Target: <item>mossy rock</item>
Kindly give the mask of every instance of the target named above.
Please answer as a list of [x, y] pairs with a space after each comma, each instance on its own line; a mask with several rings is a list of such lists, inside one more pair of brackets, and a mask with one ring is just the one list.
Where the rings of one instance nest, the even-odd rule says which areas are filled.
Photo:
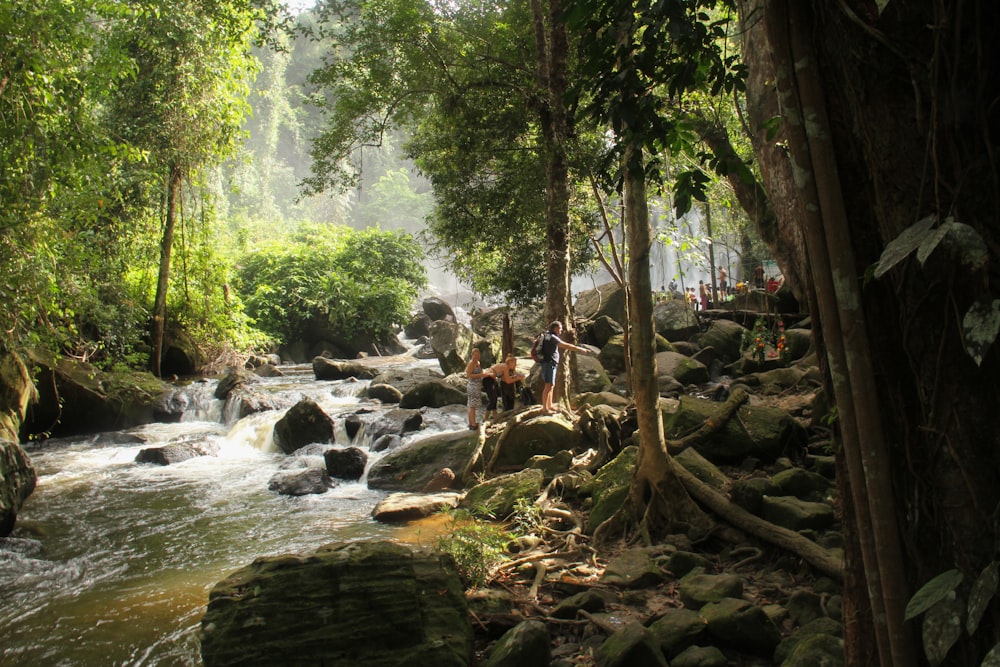
[[587, 532], [592, 534], [595, 529], [618, 510], [627, 498], [630, 489], [633, 472], [638, 456], [638, 446], [628, 446], [621, 451], [618, 456], [601, 468], [594, 477], [586, 485], [583, 491], [591, 494], [593, 502], [587, 521]]
[[498, 520], [503, 520], [512, 514], [519, 500], [533, 501], [540, 493], [544, 483], [544, 475], [542, 471], [534, 468], [529, 468], [518, 472], [504, 475], [486, 481], [471, 488], [460, 503], [460, 507], [467, 510], [480, 517]]

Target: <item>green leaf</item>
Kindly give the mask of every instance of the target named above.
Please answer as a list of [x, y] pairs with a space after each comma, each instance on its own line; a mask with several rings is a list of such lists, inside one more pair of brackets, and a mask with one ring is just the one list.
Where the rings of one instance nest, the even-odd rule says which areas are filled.
[[964, 576], [958, 569], [952, 569], [937, 576], [928, 582], [916, 592], [907, 605], [905, 611], [905, 621], [914, 618], [927, 610], [954, 591], [963, 580]]
[[991, 600], [996, 593], [1000, 579], [1000, 562], [994, 561], [985, 568], [973, 585], [969, 595], [968, 614], [966, 621], [966, 630], [970, 636], [974, 634]]
[[953, 590], [947, 592], [945, 597], [929, 608], [924, 618], [922, 634], [925, 653], [930, 664], [934, 667], [941, 664], [952, 647], [962, 634], [962, 616], [966, 606], [958, 599]]
[[964, 317], [962, 323], [964, 344], [966, 351], [975, 362], [977, 366], [981, 364], [1000, 331], [1000, 300], [994, 300], [985, 294], [974, 303]]
[[924, 218], [915, 223], [905, 230], [895, 239], [888, 244], [882, 253], [875, 269], [874, 277], [879, 278], [919, 247], [931, 232], [931, 228], [937, 220], [936, 216], [932, 215]]
[[978, 232], [967, 224], [961, 223], [948, 218], [941, 226], [923, 240], [917, 252], [917, 260], [922, 265], [942, 240], [948, 239], [950, 245], [958, 248], [961, 262], [972, 269], [982, 269], [988, 261], [989, 253], [984, 240]]

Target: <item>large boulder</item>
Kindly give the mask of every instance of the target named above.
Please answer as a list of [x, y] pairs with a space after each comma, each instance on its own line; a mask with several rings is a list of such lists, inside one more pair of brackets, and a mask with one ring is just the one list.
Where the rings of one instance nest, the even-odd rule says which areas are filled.
[[503, 320], [505, 315], [509, 318], [514, 335], [513, 350], [516, 354], [526, 356], [536, 335], [546, 329], [548, 324], [544, 319], [543, 309], [539, 306], [529, 306], [518, 308], [507, 306], [502, 306], [494, 309], [481, 311], [473, 315], [471, 322], [473, 332], [478, 336], [492, 342], [501, 342], [503, 335]]
[[611, 388], [612, 382], [599, 359], [589, 355], [576, 355], [577, 369], [577, 388], [580, 393], [599, 393], [607, 391]]
[[588, 320], [595, 320], [602, 316], [607, 316], [624, 326], [625, 322], [625, 301], [623, 291], [617, 283], [611, 282], [600, 285], [593, 289], [582, 292], [578, 298], [574, 307], [576, 317]]
[[0, 437], [0, 537], [7, 537], [13, 530], [17, 515], [24, 503], [33, 491], [37, 482], [37, 476], [27, 453], [15, 442]]
[[437, 408], [449, 405], [465, 405], [467, 400], [466, 392], [457, 389], [444, 380], [431, 380], [419, 384], [404, 393], [399, 402], [399, 407], [405, 409], [413, 409], [425, 407]]
[[726, 363], [731, 363], [740, 359], [743, 337], [747, 329], [738, 323], [730, 320], [720, 319], [712, 321], [707, 330], [697, 338], [698, 345], [702, 348], [713, 347], [722, 361]]
[[214, 586], [201, 625], [201, 656], [205, 667], [264, 665], [324, 665], [328, 667], [398, 667], [428, 665], [439, 667], [468, 667], [473, 661], [473, 633], [463, 589], [451, 558], [436, 552], [414, 549], [392, 542], [357, 542], [327, 545], [308, 555], [296, 554], [260, 558]]
[[[492, 471], [509, 471], [523, 468], [532, 457], [541, 455], [552, 456], [563, 450], [575, 450], [583, 444], [583, 434], [574, 428], [572, 424], [558, 416], [543, 416], [512, 425], [502, 438], [498, 436], [490, 438], [484, 447], [484, 460], [492, 462]], [[499, 452], [495, 450], [499, 443]]]
[[445, 467], [457, 472], [466, 470], [478, 445], [478, 432], [465, 430], [438, 434], [412, 442], [390, 452], [370, 466], [368, 473], [368, 486], [373, 489], [416, 492], [421, 491], [436, 474]]
[[235, 389], [256, 383], [260, 381], [260, 377], [256, 374], [246, 369], [238, 368], [230, 368], [223, 377], [219, 380], [214, 393], [215, 398], [222, 400], [226, 400]]
[[371, 379], [379, 375], [376, 370], [357, 361], [336, 360], [318, 356], [311, 361], [316, 379], [323, 381], [342, 380], [350, 378]]
[[464, 372], [473, 341], [472, 331], [459, 323], [440, 320], [432, 323], [429, 329], [429, 335], [430, 343], [445, 375]]
[[217, 443], [204, 442], [178, 442], [165, 445], [140, 449], [133, 461], [140, 464], [151, 464], [163, 466], [179, 463], [194, 458], [206, 456], [216, 456], [220, 450]]
[[432, 322], [435, 321], [444, 320], [453, 322], [457, 320], [452, 306], [442, 299], [438, 297], [428, 297], [423, 300], [422, 305], [423, 311]]
[[591, 534], [602, 523], [609, 518], [622, 506], [629, 492], [634, 468], [638, 457], [638, 446], [627, 446], [612, 461], [602, 467], [593, 478], [585, 486], [583, 492], [591, 494], [593, 502], [588, 516], [587, 533]]
[[692, 308], [681, 299], [668, 299], [655, 304], [653, 311], [654, 328], [656, 332], [672, 342], [687, 340], [699, 332], [699, 321]]
[[504, 520], [513, 513], [518, 502], [524, 500], [533, 502], [541, 492], [544, 481], [544, 475], [540, 469], [528, 468], [517, 472], [493, 478], [476, 485], [470, 489], [460, 503], [460, 507], [464, 508], [475, 514], [495, 520]]
[[657, 352], [656, 358], [658, 377], [661, 386], [667, 385], [670, 377], [684, 385], [696, 385], [706, 383], [709, 379], [709, 372], [707, 367], [698, 361], [677, 352], [668, 352]]
[[334, 422], [313, 399], [305, 398], [291, 408], [287, 412], [273, 427], [273, 439], [276, 446], [285, 453], [289, 454], [306, 445], [314, 443], [335, 443]]
[[33, 435], [44, 433], [51, 437], [63, 437], [124, 429], [156, 421], [159, 397], [172, 391], [173, 387], [148, 373], [130, 372], [107, 373], [90, 364], [67, 357], [57, 359], [45, 352], [31, 352], [30, 365], [36, 369], [34, 384], [38, 389], [37, 400], [26, 415], [18, 439], [25, 442]]
[[396, 368], [384, 368], [371, 382], [370, 386], [381, 385], [388, 385], [398, 390], [401, 395], [421, 383], [435, 379], [441, 379], [445, 376], [438, 370], [422, 367], [404, 369]]
[[[773, 460], [784, 454], [796, 451], [805, 445], [808, 439], [806, 430], [786, 412], [778, 408], [762, 406], [743, 406], [738, 412], [739, 418], [731, 418], [710, 438], [699, 441], [694, 446], [701, 455], [716, 464], [739, 463], [749, 455], [764, 460]], [[665, 434], [668, 439], [681, 437], [704, 424], [706, 420], [717, 415], [721, 408], [721, 403], [689, 396], [683, 396], [677, 401], [661, 401], [661, 412], [663, 416]]]

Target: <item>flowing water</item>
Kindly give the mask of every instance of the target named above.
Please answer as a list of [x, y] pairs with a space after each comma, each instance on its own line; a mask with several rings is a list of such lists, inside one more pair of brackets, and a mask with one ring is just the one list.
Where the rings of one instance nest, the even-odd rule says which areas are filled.
[[[268, 490], [268, 481], [287, 457], [275, 449], [269, 434], [284, 410], [259, 413], [230, 424], [223, 403], [211, 398], [214, 383], [197, 383], [184, 391], [189, 408], [180, 424], [156, 424], [124, 432], [27, 446], [38, 475], [38, 486], [21, 511], [13, 536], [0, 539], [0, 666], [200, 665], [197, 631], [212, 585], [259, 556], [304, 551], [334, 541], [392, 537], [393, 530], [370, 519], [371, 510], [384, 493], [367, 489], [363, 482], [342, 483], [324, 494], [298, 497], [280, 496]], [[338, 416], [365, 406], [356, 395], [365, 383], [318, 382], [301, 367], [298, 375], [265, 380], [254, 386], [292, 404], [304, 395], [315, 399], [338, 423], [338, 444], [347, 440]], [[220, 453], [167, 466], [139, 465], [133, 460], [141, 448], [173, 442], [204, 442], [217, 444]]]

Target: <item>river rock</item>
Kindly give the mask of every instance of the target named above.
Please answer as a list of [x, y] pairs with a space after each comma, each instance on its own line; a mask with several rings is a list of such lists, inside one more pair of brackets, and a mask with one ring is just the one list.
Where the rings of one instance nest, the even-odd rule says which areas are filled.
[[574, 312], [577, 317], [587, 320], [596, 320], [605, 315], [624, 327], [625, 321], [625, 303], [624, 294], [618, 283], [610, 282], [598, 286], [592, 289], [581, 292], [574, 307]]
[[452, 322], [457, 321], [452, 306], [439, 297], [429, 297], [423, 300], [422, 305], [423, 312], [426, 314], [430, 321], [446, 320]]
[[0, 438], [0, 537], [7, 537], [14, 528], [17, 515], [26, 500], [32, 493], [37, 482], [37, 477], [29, 456], [18, 443]]
[[357, 447], [335, 447], [327, 450], [324, 454], [326, 469], [331, 477], [346, 480], [359, 480], [364, 473], [368, 460], [367, 454], [361, 449]]
[[576, 355], [577, 369], [577, 387], [580, 392], [591, 393], [598, 393], [608, 391], [612, 385], [610, 377], [597, 357], [586, 355]]
[[420, 312], [413, 315], [404, 327], [404, 335], [411, 340], [415, 340], [428, 335], [429, 330], [429, 326], [432, 320], [426, 313]]
[[370, 384], [366, 391], [368, 397], [373, 400], [378, 400], [386, 404], [398, 404], [403, 396], [402, 392], [391, 384], [379, 383], [377, 384]]
[[376, 370], [357, 361], [348, 361], [325, 358], [320, 355], [312, 359], [313, 368], [316, 379], [321, 381], [342, 380], [350, 378], [365, 379], [371, 379], [379, 375]]
[[374, 463], [368, 473], [368, 486], [373, 489], [418, 492], [443, 468], [449, 468], [455, 471], [465, 471], [478, 445], [478, 433], [469, 430], [459, 431], [442, 433], [414, 441], [390, 452]]
[[284, 495], [293, 496], [299, 496], [325, 493], [332, 485], [332, 481], [326, 470], [315, 466], [308, 465], [301, 468], [286, 470], [280, 470], [273, 475], [268, 483], [268, 490]]
[[368, 426], [367, 431], [374, 443], [386, 435], [400, 436], [408, 432], [420, 430], [423, 424], [423, 415], [419, 410], [411, 409], [392, 408], [377, 415]]
[[623, 551], [609, 562], [601, 579], [602, 584], [631, 589], [652, 587], [663, 581], [665, 577], [650, 550], [643, 548], [634, 548]]
[[217, 456], [219, 449], [217, 444], [205, 442], [197, 443], [174, 443], [162, 446], [143, 448], [137, 454], [134, 461], [139, 464], [172, 465], [187, 460], [204, 456]]
[[335, 443], [334, 428], [334, 422], [313, 399], [305, 398], [291, 408], [273, 427], [273, 440], [280, 450], [288, 455], [303, 446], [313, 443]]
[[472, 331], [459, 323], [440, 320], [432, 323], [429, 329], [430, 343], [440, 364], [441, 369], [446, 376], [455, 373], [464, 372], [473, 340]]
[[219, 381], [214, 392], [215, 398], [222, 400], [226, 399], [234, 389], [241, 386], [254, 383], [259, 382], [259, 376], [252, 372], [245, 369], [231, 368]]
[[462, 405], [467, 403], [466, 393], [455, 388], [443, 380], [431, 380], [417, 385], [403, 394], [399, 402], [399, 407], [413, 409], [425, 407], [438, 408], [449, 405]]
[[359, 415], [355, 413], [356, 414], [350, 414], [345, 417], [343, 422], [345, 433], [349, 440], [353, 441], [363, 426], [363, 421]]
[[389, 495], [377, 503], [372, 512], [372, 517], [377, 521], [384, 523], [396, 523], [410, 521], [426, 517], [443, 510], [455, 508], [462, 498], [462, 494], [453, 492], [429, 493], [414, 493], [396, 492]]
[[216, 584], [210, 594], [207, 609], [200, 625], [201, 654], [205, 667], [294, 664], [333, 667], [398, 667], [402, 666], [469, 667], [473, 657], [473, 633], [463, 589], [452, 559], [437, 552], [414, 549], [392, 542], [357, 542], [328, 545], [309, 555], [295, 554], [260, 558]]

